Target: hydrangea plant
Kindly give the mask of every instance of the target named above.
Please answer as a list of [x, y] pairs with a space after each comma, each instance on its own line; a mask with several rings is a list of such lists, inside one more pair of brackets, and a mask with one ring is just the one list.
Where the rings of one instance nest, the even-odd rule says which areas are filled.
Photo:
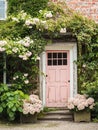
[[89, 111], [93, 109], [94, 105], [95, 105], [94, 100], [92, 97], [87, 97], [87, 95], [84, 95], [78, 94], [73, 98], [69, 99], [67, 106], [69, 110], [76, 112], [77, 111], [88, 110]]
[[29, 99], [25, 99], [23, 102], [23, 114], [29, 114], [34, 115], [32, 114], [39, 113], [42, 109], [42, 102], [37, 95], [32, 94], [32, 95], [29, 96]]

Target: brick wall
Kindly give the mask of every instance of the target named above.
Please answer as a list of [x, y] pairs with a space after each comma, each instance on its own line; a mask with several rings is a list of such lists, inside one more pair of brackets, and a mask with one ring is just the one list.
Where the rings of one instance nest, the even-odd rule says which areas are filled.
[[[88, 17], [90, 17], [88, 18], [95, 20], [98, 24], [98, 0], [65, 0], [68, 6], [72, 9], [82, 13], [84, 15]], [[52, 0], [55, 1], [57, 0]]]

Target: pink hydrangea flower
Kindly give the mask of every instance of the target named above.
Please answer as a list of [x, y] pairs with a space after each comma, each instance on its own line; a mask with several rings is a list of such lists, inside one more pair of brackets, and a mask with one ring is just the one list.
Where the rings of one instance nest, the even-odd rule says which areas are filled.
[[90, 97], [86, 97], [88, 96], [86, 95], [77, 94], [75, 97], [68, 100], [68, 104], [67, 105], [68, 109], [75, 111], [78, 111], [88, 109], [88, 110], [93, 109], [94, 105], [94, 99]]
[[92, 98], [88, 98], [87, 101], [89, 105], [93, 104], [94, 103], [94, 99]]
[[29, 100], [24, 100], [23, 103], [23, 114], [32, 114], [33, 115], [35, 113], [39, 113], [42, 109], [42, 102], [37, 95], [32, 94], [32, 95], [29, 96]]

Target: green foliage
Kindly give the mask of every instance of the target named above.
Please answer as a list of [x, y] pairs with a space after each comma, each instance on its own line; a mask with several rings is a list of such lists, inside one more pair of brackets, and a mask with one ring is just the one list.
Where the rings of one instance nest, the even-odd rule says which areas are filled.
[[94, 81], [96, 82], [88, 83], [86, 86], [86, 90], [84, 91], [83, 92], [92, 97], [95, 99], [95, 106], [93, 110], [92, 111], [92, 118], [98, 119], [98, 80]]
[[98, 119], [96, 117], [95, 119], [94, 117], [93, 122], [98, 123]]
[[88, 85], [91, 84], [89, 85], [93, 84], [93, 86], [98, 87], [97, 85], [98, 79], [98, 44], [96, 43], [97, 44], [91, 43], [93, 44], [89, 47], [89, 51], [85, 50], [87, 51], [83, 54], [82, 55], [80, 59], [77, 60], [79, 60], [77, 64], [78, 64], [79, 68], [78, 70], [80, 71], [79, 75], [81, 76], [79, 76], [80, 82], [80, 91], [83, 90], [85, 90], [87, 87], [87, 83]]
[[8, 13], [13, 14], [14, 13], [18, 13], [18, 12], [23, 10], [29, 14], [30, 14], [34, 17], [36, 17], [38, 15], [38, 11], [43, 9], [46, 8], [48, 0], [27, 0], [29, 1], [23, 0], [15, 0], [17, 1], [13, 0], [8, 0]]
[[[23, 23], [20, 22], [20, 23], [13, 22], [12, 20], [8, 20], [4, 22], [0, 22], [0, 30], [1, 38], [4, 39], [6, 38], [7, 39], [15, 40], [16, 36], [18, 38], [22, 37], [22, 38], [26, 36], [29, 36], [30, 34], [30, 30], [26, 29], [24, 25], [23, 27]], [[6, 31], [5, 29], [6, 27]]]
[[8, 86], [4, 84], [1, 84], [0, 87], [0, 113], [4, 119], [5, 118], [6, 118], [11, 121], [14, 120], [15, 120], [15, 119], [17, 112], [22, 112], [22, 107], [23, 101], [22, 100], [26, 98], [28, 98], [28, 96], [23, 93], [23, 92], [18, 90], [14, 91], [11, 91], [9, 87], [8, 89]]
[[71, 20], [69, 24], [69, 28], [71, 29], [74, 34], [75, 35], [76, 35], [78, 42], [83, 44], [87, 44], [91, 43], [92, 37], [95, 33], [96, 34], [95, 32], [96, 26], [95, 22], [86, 18], [87, 17], [84, 17], [81, 15], [77, 13], [73, 15]]
[[[11, 87], [10, 88], [15, 91], [16, 90], [20, 90], [25, 93], [29, 93], [29, 92], [34, 86], [30, 83], [28, 75], [28, 73], [24, 73], [24, 74], [20, 72], [16, 72], [13, 77], [13, 81]], [[33, 86], [33, 87], [32, 88], [32, 86]]]
[[5, 84], [0, 84], [0, 95], [8, 91], [8, 86]]

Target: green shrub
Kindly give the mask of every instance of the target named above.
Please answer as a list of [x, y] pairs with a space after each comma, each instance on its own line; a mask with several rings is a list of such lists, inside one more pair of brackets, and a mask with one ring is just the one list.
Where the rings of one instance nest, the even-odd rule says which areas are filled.
[[23, 92], [18, 90], [14, 91], [11, 91], [9, 87], [8, 89], [8, 86], [4, 84], [1, 84], [0, 87], [0, 114], [1, 118], [4, 118], [10, 120], [10, 121], [15, 120], [15, 119], [17, 115], [17, 113], [21, 113], [22, 111], [22, 106], [23, 102], [22, 100], [28, 97], [28, 96], [23, 93]]
[[30, 14], [35, 17], [36, 16], [38, 15], [40, 9], [41, 10], [45, 8], [46, 8], [48, 0], [8, 0], [8, 13], [12, 14], [13, 13], [17, 13], [22, 10], [23, 10], [29, 14]]
[[91, 97], [94, 98], [95, 102], [95, 106], [93, 110], [92, 111], [92, 118], [98, 119], [98, 81], [95, 82], [91, 83], [90, 82], [87, 86], [87, 89], [83, 92], [85, 93]]

